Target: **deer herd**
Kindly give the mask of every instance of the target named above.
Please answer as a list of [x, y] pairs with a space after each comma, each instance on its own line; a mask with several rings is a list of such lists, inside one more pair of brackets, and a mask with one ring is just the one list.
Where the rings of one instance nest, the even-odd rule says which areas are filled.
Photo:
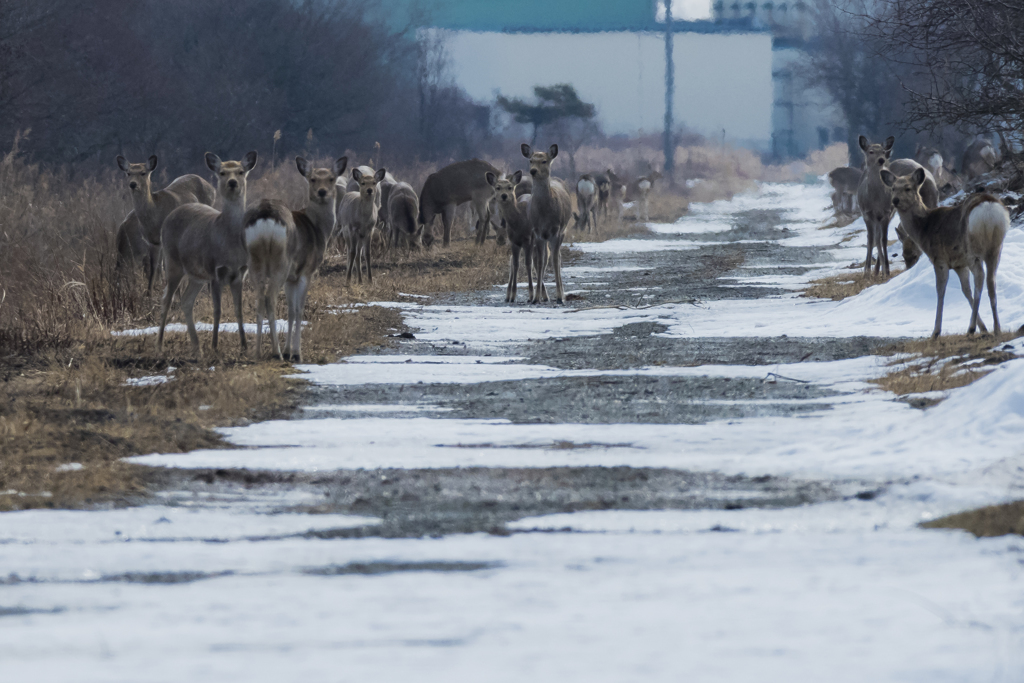
[[[867, 234], [867, 252], [863, 268], [864, 276], [890, 276], [888, 229], [894, 213], [900, 218], [896, 233], [902, 244], [905, 263], [909, 270], [924, 253], [934, 268], [937, 296], [936, 317], [931, 339], [937, 338], [941, 331], [944, 297], [950, 269], [956, 273], [972, 311], [967, 334], [973, 334], [977, 328], [988, 331], [979, 313], [982, 290], [987, 285], [993, 320], [993, 333], [1000, 334], [995, 278], [1004, 239], [1010, 224], [1009, 213], [1002, 200], [980, 188], [957, 204], [939, 207], [941, 195], [951, 196], [962, 190], [962, 182], [945, 166], [942, 153], [933, 148], [918, 148], [915, 159], [890, 159], [895, 138], [890, 136], [882, 143], [872, 143], [864, 136], [859, 136], [859, 144], [864, 156], [863, 168], [840, 167], [827, 174], [833, 189], [833, 205], [837, 213], [862, 214]], [[969, 182], [994, 169], [1000, 157], [988, 139], [978, 138], [966, 148], [961, 166], [961, 174]]]
[[[348, 157], [340, 157], [328, 168], [315, 168], [304, 157], [296, 157], [296, 167], [308, 185], [307, 206], [293, 211], [278, 199], [263, 199], [251, 207], [246, 202], [247, 177], [257, 163], [257, 152], [250, 152], [240, 161], [224, 161], [209, 152], [204, 160], [217, 179], [217, 188], [197, 175], [180, 176], [163, 189], [154, 192], [150, 180], [159, 160], [154, 155], [144, 164], [131, 164], [121, 155], [116, 162], [126, 176], [134, 207], [117, 231], [118, 267], [135, 262], [144, 264], [149, 294], [160, 258], [167, 278], [161, 302], [157, 349], [161, 353], [169, 310], [183, 278], [186, 282], [179, 298], [193, 352], [201, 354], [193, 313], [196, 297], [208, 286], [213, 300], [212, 349], [217, 351], [223, 287], [231, 290], [241, 349], [247, 351], [242, 311], [243, 281], [249, 275], [256, 291], [256, 357], [262, 355], [263, 321], [267, 320], [272, 355], [302, 362], [301, 329], [307, 291], [334, 237], [344, 244], [347, 255], [346, 286], [355, 278], [373, 284], [371, 237], [379, 229], [390, 246], [429, 247], [433, 242], [432, 226], [437, 215], [442, 219], [444, 246], [449, 245], [457, 206], [470, 203], [479, 244], [484, 242], [492, 225], [501, 244], [508, 242], [511, 252], [506, 302], [515, 302], [521, 255], [525, 258], [529, 304], [550, 301], [544, 281], [550, 265], [555, 279], [555, 300], [560, 304], [566, 299], [561, 272], [561, 246], [572, 217], [578, 230], [596, 231], [599, 214], [607, 219], [612, 206], [620, 206], [629, 186], [611, 171], [582, 174], [574, 187], [578, 210], [574, 212], [565, 182], [552, 176], [551, 167], [559, 152], [556, 144], [540, 152], [523, 143], [522, 153], [529, 161], [529, 173], [503, 173], [487, 162], [475, 159], [453, 163], [428, 176], [420, 193], [382, 168], [356, 167], [346, 176]], [[637, 217], [647, 217], [648, 194], [658, 174], [636, 180]], [[285, 291], [288, 319], [283, 352], [279, 342], [275, 312], [282, 287]]]

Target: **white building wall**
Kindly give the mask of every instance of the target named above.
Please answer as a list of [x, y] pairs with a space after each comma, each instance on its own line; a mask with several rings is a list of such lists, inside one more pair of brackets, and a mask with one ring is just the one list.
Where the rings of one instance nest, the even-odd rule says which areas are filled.
[[[655, 134], [663, 128], [665, 55], [664, 34], [619, 32], [592, 34], [547, 33], [529, 34], [446, 32], [452, 77], [474, 99], [489, 103], [499, 94], [511, 97], [533, 98], [533, 86], [571, 83], [584, 101], [594, 103], [606, 134]], [[674, 114], [676, 123], [719, 140], [723, 128], [729, 141], [767, 150], [770, 146], [773, 95], [771, 36], [763, 33], [733, 34], [676, 33], [674, 39], [675, 83]]]

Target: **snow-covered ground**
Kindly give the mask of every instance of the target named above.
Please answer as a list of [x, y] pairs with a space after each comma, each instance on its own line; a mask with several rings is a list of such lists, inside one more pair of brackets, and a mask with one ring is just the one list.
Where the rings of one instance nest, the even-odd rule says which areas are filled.
[[[302, 418], [223, 430], [241, 448], [132, 458], [145, 465], [322, 471], [342, 468], [593, 465], [651, 466], [826, 480], [851, 495], [846, 500], [784, 509], [589, 512], [520, 519], [509, 537], [475, 534], [430, 539], [321, 539], [303, 532], [373, 524], [373, 519], [264, 513], [274, 506], [204, 501], [108, 512], [22, 512], [0, 518], [0, 578], [0, 635], [0, 670], [12, 680], [66, 681], [474, 680], [515, 681], [1024, 681], [1024, 541], [1017, 537], [978, 540], [962, 532], [921, 531], [917, 523], [962, 509], [1024, 497], [1024, 359], [1011, 361], [927, 411], [912, 408], [867, 382], [889, 369], [878, 356], [814, 363], [564, 370], [524, 362], [518, 351], [532, 340], [601, 335], [633, 322], [660, 322], [666, 337], [925, 336], [932, 330], [935, 296], [931, 267], [926, 263], [844, 302], [814, 301], [794, 296], [584, 309], [398, 303], [424, 354], [352, 358], [336, 365], [299, 367], [306, 379], [325, 386], [445, 384], [470, 385], [507, 380], [631, 375], [746, 378], [806, 382], [837, 394], [809, 413], [696, 424], [514, 424], [506, 420], [445, 418], [440, 406], [357, 406], [373, 417], [321, 417], [312, 409]], [[864, 255], [862, 223], [826, 230], [828, 189], [822, 185], [765, 185], [753, 193], [695, 208], [676, 225], [653, 226], [659, 240], [621, 240], [586, 246], [588, 253], [641, 259], [650, 252], [696, 250], [746, 210], [774, 209], [785, 213], [784, 247], [823, 247], [836, 259], [796, 274], [737, 276], [721, 283], [792, 286], [843, 270]], [[1024, 323], [1024, 233], [1017, 226], [1006, 241], [999, 277], [1001, 318], [1008, 329]], [[955, 284], [947, 292], [945, 332], [964, 332], [970, 312]], [[566, 267], [566, 277], [594, 282], [637, 265]], [[475, 355], [442, 356], [428, 350], [454, 339]], [[551, 449], [551, 444], [568, 441], [592, 444], [587, 449]], [[169, 505], [191, 502], [171, 495]]]

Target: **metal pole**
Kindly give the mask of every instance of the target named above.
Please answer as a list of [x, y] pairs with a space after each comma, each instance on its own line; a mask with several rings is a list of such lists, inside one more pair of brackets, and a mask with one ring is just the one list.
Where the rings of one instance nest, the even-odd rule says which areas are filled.
[[665, 44], [666, 67], [665, 72], [665, 110], [663, 144], [665, 160], [664, 167], [664, 173], [670, 184], [674, 184], [674, 152], [675, 148], [673, 136], [674, 63], [673, 58], [672, 0], [664, 0], [666, 12], [665, 19], [666, 23]]

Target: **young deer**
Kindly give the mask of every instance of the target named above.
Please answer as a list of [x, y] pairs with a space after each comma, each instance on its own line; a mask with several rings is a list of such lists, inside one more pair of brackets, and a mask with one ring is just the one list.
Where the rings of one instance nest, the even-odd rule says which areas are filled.
[[597, 225], [598, 184], [591, 174], [583, 174], [576, 183], [577, 214], [574, 228], [578, 230], [587, 229], [591, 233], [595, 232]]
[[532, 300], [534, 294], [533, 271], [534, 232], [528, 216], [531, 197], [528, 193], [517, 198], [515, 191], [523, 176], [522, 171], [517, 171], [510, 176], [500, 178], [490, 171], [485, 174], [486, 181], [494, 188], [497, 207], [504, 221], [507, 239], [511, 247], [509, 280], [506, 292], [506, 302], [512, 303], [516, 302], [520, 259], [521, 252], [525, 252], [525, 263], [528, 280], [528, 300]]
[[155, 274], [160, 256], [160, 247], [147, 241], [143, 234], [141, 223], [134, 210], [129, 213], [116, 232], [116, 249], [115, 274], [118, 282], [122, 281], [134, 264], [141, 263], [147, 280], [146, 296], [150, 295]]
[[242, 286], [248, 267], [249, 255], [245, 242], [243, 221], [246, 203], [246, 177], [257, 162], [257, 152], [251, 151], [240, 161], [223, 161], [211, 152], [206, 154], [206, 164], [218, 177], [218, 191], [223, 201], [222, 212], [201, 203], [189, 203], [174, 209], [165, 220], [161, 232], [166, 278], [157, 345], [158, 354], [162, 352], [167, 317], [173, 296], [184, 276], [188, 274], [188, 282], [179, 302], [185, 317], [194, 353], [201, 354], [193, 317], [195, 299], [205, 284], [209, 283], [213, 300], [214, 318], [212, 349], [217, 350], [223, 283], [230, 286], [237, 320], [241, 349], [247, 349], [242, 316]]
[[[327, 240], [335, 228], [337, 181], [347, 166], [347, 157], [338, 158], [330, 168], [312, 169], [309, 161], [299, 155], [295, 165], [308, 184], [308, 203], [305, 209], [293, 212], [278, 200], [264, 200], [245, 213], [245, 239], [250, 258], [249, 270], [252, 275], [257, 293], [256, 358], [261, 355], [263, 318], [268, 318], [273, 353], [282, 359], [302, 361], [301, 330], [306, 295], [311, 280], [323, 261]], [[277, 298], [283, 284], [288, 308], [288, 322], [284, 358], [280, 350], [275, 317]]]
[[370, 239], [378, 220], [378, 209], [376, 196], [379, 191], [377, 185], [385, 178], [386, 168], [378, 169], [373, 175], [365, 174], [358, 168], [352, 170], [352, 178], [358, 182], [359, 191], [345, 193], [338, 201], [338, 223], [347, 246], [347, 260], [346, 285], [350, 284], [354, 267], [357, 275], [358, 283], [362, 284], [362, 263], [365, 263], [368, 281], [372, 285], [372, 273], [370, 247]]
[[[901, 159], [890, 162], [889, 158], [895, 138], [891, 136], [882, 144], [872, 144], [862, 135], [858, 140], [865, 157], [865, 170], [857, 192], [857, 198], [867, 230], [867, 254], [864, 267], [864, 275], [870, 275], [873, 252], [877, 249], [878, 255], [874, 270], [875, 277], [881, 272], [887, 277], [890, 273], [888, 253], [888, 229], [894, 210], [889, 189], [882, 181], [879, 171], [891, 168], [893, 172], [901, 174], [910, 173], [922, 166], [910, 159]], [[927, 206], [936, 207], [938, 199], [938, 190], [933, 178], [925, 171], [926, 179], [922, 189], [922, 196]]]
[[[932, 338], [937, 338], [941, 330], [944, 297], [950, 268], [956, 272], [961, 282], [962, 290], [973, 308], [968, 334], [973, 334], [978, 325], [983, 333], [987, 330], [979, 315], [980, 300], [986, 277], [993, 318], [993, 331], [998, 336], [1001, 329], [997, 312], [995, 277], [1000, 258], [1002, 243], [1009, 226], [1009, 213], [1001, 201], [990, 194], [975, 194], [960, 206], [929, 209], [922, 200], [920, 190], [926, 179], [926, 171], [920, 167], [910, 175], [898, 176], [886, 169], [881, 170], [881, 179], [892, 191], [892, 203], [900, 215], [901, 225], [932, 262], [936, 279], [937, 301], [936, 318]], [[968, 270], [975, 276], [973, 298]]]
[[435, 216], [440, 214], [443, 222], [443, 245], [447, 247], [450, 243], [451, 229], [457, 206], [471, 201], [477, 217], [476, 226], [478, 243], [482, 243], [487, 234], [489, 221], [488, 206], [493, 190], [486, 182], [485, 173], [491, 172], [497, 175], [499, 171], [489, 163], [476, 159], [472, 159], [451, 164], [428, 176], [421, 191], [419, 199], [420, 210], [418, 219], [428, 232], [431, 231]]
[[161, 231], [164, 220], [177, 207], [190, 203], [197, 203], [212, 206], [216, 197], [216, 192], [210, 183], [196, 175], [190, 174], [178, 177], [165, 188], [154, 193], [151, 188], [151, 174], [157, 168], [158, 160], [154, 154], [143, 164], [130, 164], [122, 155], [116, 158], [119, 168], [126, 174], [133, 202], [135, 214], [141, 226], [143, 236], [149, 243], [157, 246], [161, 245]]
[[535, 260], [537, 264], [537, 284], [531, 303], [549, 300], [544, 283], [548, 262], [550, 249], [556, 282], [556, 300], [560, 305], [564, 299], [564, 289], [562, 280], [560, 249], [571, 213], [570, 197], [560, 182], [551, 180], [550, 167], [558, 152], [558, 145], [552, 144], [547, 153], [532, 151], [530, 145], [523, 143], [521, 149], [522, 155], [530, 160], [530, 174], [533, 180], [533, 191], [529, 205], [528, 217], [534, 231], [535, 245]]
[[396, 246], [403, 240], [412, 247], [419, 249], [424, 245], [423, 225], [418, 224], [419, 203], [417, 196], [411, 185], [404, 182], [399, 182], [392, 187], [389, 194], [386, 210], [388, 217], [387, 223], [390, 227], [392, 235], [391, 240], [392, 246]]
[[853, 215], [857, 212], [856, 199], [858, 188], [862, 179], [863, 173], [860, 169], [849, 167], [839, 167], [828, 173], [828, 179], [834, 190], [832, 197], [833, 207], [836, 214], [843, 213]]

